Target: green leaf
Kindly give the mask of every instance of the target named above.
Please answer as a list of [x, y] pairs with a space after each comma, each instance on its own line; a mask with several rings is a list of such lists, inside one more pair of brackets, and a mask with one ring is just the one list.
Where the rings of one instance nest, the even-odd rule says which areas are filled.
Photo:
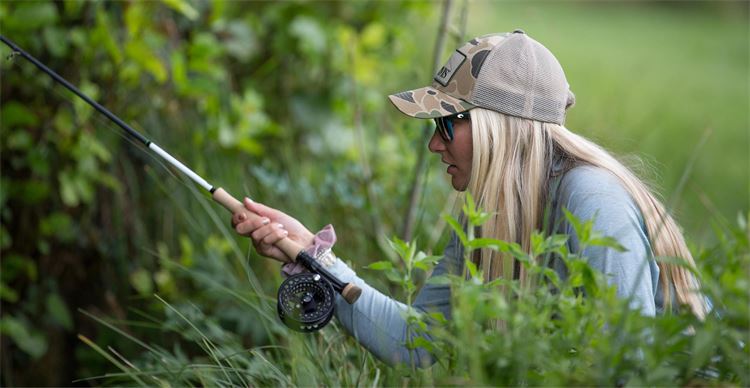
[[55, 212], [42, 219], [39, 226], [39, 231], [42, 236], [50, 237], [54, 237], [61, 241], [66, 242], [73, 240], [76, 234], [72, 219], [66, 213], [60, 212]]
[[31, 136], [27, 131], [21, 130], [15, 130], [9, 135], [7, 140], [6, 145], [9, 149], [26, 150], [33, 146], [34, 142]]
[[30, 355], [33, 359], [37, 359], [46, 353], [47, 349], [47, 342], [43, 334], [27, 327], [28, 322], [19, 319], [9, 315], [5, 315], [0, 320], [0, 333], [1, 333], [11, 338], [21, 350]]
[[180, 264], [186, 267], [192, 267], [194, 263], [194, 248], [192, 242], [188, 236], [184, 234], [181, 234], [179, 239], [180, 247], [181, 251]]
[[400, 284], [404, 281], [404, 277], [394, 270], [390, 270], [389, 272], [387, 269], [384, 273], [387, 279], [391, 281], [392, 282]]
[[130, 282], [133, 287], [140, 295], [144, 296], [148, 296], [152, 294], [153, 288], [153, 283], [150, 272], [142, 268], [140, 268], [131, 273], [130, 278]]
[[716, 335], [707, 327], [703, 327], [702, 330], [698, 330], [693, 337], [690, 361], [688, 370], [693, 371], [703, 366], [711, 355], [713, 354], [713, 350], [716, 345]]
[[61, 171], [58, 178], [60, 185], [60, 194], [62, 202], [67, 206], [71, 207], [75, 207], [79, 204], [80, 200], [74, 181], [72, 173], [69, 171]]
[[72, 330], [73, 324], [71, 316], [65, 303], [57, 293], [52, 293], [48, 295], [46, 300], [47, 310], [52, 320], [63, 327], [68, 330]]
[[423, 252], [419, 251], [416, 255], [413, 261], [413, 266], [420, 269], [424, 271], [428, 271], [432, 269], [442, 258], [442, 256], [431, 255], [427, 255]]
[[43, 29], [42, 34], [46, 47], [53, 56], [58, 57], [64, 57], [67, 55], [69, 46], [68, 37], [64, 30], [56, 27], [48, 26]]
[[57, 20], [58, 16], [56, 7], [53, 3], [31, 1], [27, 2], [18, 2], [16, 8], [8, 18], [3, 21], [5, 29], [23, 31], [40, 31], [42, 27], [54, 24]]
[[587, 240], [589, 245], [596, 246], [601, 246], [610, 248], [619, 252], [625, 252], [628, 250], [623, 246], [615, 239], [611, 237], [607, 237], [593, 236]]
[[111, 33], [113, 26], [106, 11], [98, 7], [96, 17], [96, 27], [91, 35], [91, 39], [92, 43], [105, 48], [114, 64], [120, 65], [123, 59], [122, 52], [115, 38], [116, 35]]
[[394, 264], [389, 261], [379, 261], [371, 264], [365, 267], [366, 268], [379, 271], [389, 270], [393, 269], [393, 265]]
[[9, 302], [14, 303], [18, 301], [18, 294], [15, 290], [11, 288], [4, 282], [0, 281], [0, 299]]
[[327, 38], [324, 30], [316, 19], [303, 15], [295, 18], [289, 26], [290, 33], [300, 41], [300, 45], [303, 50], [313, 53], [321, 53], [325, 50]]
[[22, 126], [26, 126], [33, 127], [38, 125], [38, 118], [30, 109], [18, 102], [14, 101], [10, 101], [4, 105], [0, 111], [0, 119], [4, 128], [12, 128]]
[[449, 225], [453, 231], [459, 238], [463, 246], [467, 246], [468, 242], [468, 238], [465, 233], [463, 228], [453, 216], [449, 214], [445, 213], [441, 216]]
[[193, 21], [197, 19], [199, 15], [198, 11], [193, 7], [185, 0], [160, 0], [165, 4], [183, 15], [190, 20]]
[[138, 40], [131, 40], [126, 44], [125, 49], [127, 56], [144, 69], [151, 74], [158, 83], [164, 83], [167, 79], [167, 71], [165, 66], [161, 61], [146, 44]]
[[184, 55], [178, 51], [173, 51], [170, 57], [172, 80], [177, 88], [178, 93], [185, 93], [190, 86], [187, 74], [187, 67]]
[[382, 47], [385, 43], [387, 35], [387, 31], [385, 27], [380, 23], [374, 22], [367, 25], [362, 32], [360, 40], [364, 48], [371, 49], [378, 49]]
[[148, 19], [144, 14], [144, 10], [143, 8], [146, 3], [138, 2], [128, 3], [125, 13], [125, 24], [127, 28], [130, 38], [133, 39], [137, 38], [141, 33], [144, 24]]
[[46, 182], [34, 179], [36, 180], [28, 180], [20, 182], [16, 182], [17, 185], [14, 189], [13, 197], [28, 205], [35, 205], [47, 199], [50, 194], [50, 187]]
[[406, 344], [408, 349], [415, 349], [420, 348], [424, 349], [428, 351], [434, 351], [434, 344], [423, 337], [419, 336], [417, 336], [411, 341]]

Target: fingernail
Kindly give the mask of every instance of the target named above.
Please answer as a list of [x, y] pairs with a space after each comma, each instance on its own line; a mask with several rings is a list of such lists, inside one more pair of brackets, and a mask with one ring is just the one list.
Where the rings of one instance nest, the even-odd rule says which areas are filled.
[[250, 204], [254, 202], [253, 200], [248, 197], [246, 197], [245, 196], [244, 201], [246, 204]]
[[284, 235], [282, 236], [288, 236], [288, 231], [284, 230], [282, 234]]
[[263, 226], [264, 225], [266, 225], [271, 221], [268, 218], [264, 218], [262, 221]]
[[280, 224], [278, 224], [278, 228], [283, 229], [284, 227], [284, 225]]
[[245, 214], [243, 213], [241, 213], [238, 217], [238, 218], [240, 221], [244, 221], [246, 218]]

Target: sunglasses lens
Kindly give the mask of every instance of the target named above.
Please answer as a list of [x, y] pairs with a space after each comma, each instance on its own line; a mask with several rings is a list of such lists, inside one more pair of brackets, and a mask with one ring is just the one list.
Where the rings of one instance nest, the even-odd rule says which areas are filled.
[[449, 142], [453, 139], [453, 122], [449, 119], [444, 117], [440, 117], [435, 119], [436, 124], [436, 128], [438, 132], [444, 141]]

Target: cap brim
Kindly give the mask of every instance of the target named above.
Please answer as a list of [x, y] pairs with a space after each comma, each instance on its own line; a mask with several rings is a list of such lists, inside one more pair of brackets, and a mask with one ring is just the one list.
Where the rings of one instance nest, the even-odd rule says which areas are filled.
[[465, 101], [453, 97], [435, 88], [430, 86], [390, 95], [389, 98], [396, 108], [406, 115], [417, 118], [434, 118], [452, 115], [461, 112], [474, 108], [475, 106]]

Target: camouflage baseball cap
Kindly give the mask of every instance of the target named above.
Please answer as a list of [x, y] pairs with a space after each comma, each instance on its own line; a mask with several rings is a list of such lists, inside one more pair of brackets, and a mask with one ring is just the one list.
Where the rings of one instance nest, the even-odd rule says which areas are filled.
[[443, 67], [435, 74], [432, 86], [425, 87], [390, 95], [389, 100], [404, 114], [418, 118], [433, 118], [451, 115], [477, 107], [481, 107], [510, 115], [559, 124], [563, 123], [566, 109], [574, 103], [575, 99], [570, 89], [561, 66], [552, 53], [521, 30], [516, 30], [511, 33], [492, 34], [474, 38], [456, 50]]

